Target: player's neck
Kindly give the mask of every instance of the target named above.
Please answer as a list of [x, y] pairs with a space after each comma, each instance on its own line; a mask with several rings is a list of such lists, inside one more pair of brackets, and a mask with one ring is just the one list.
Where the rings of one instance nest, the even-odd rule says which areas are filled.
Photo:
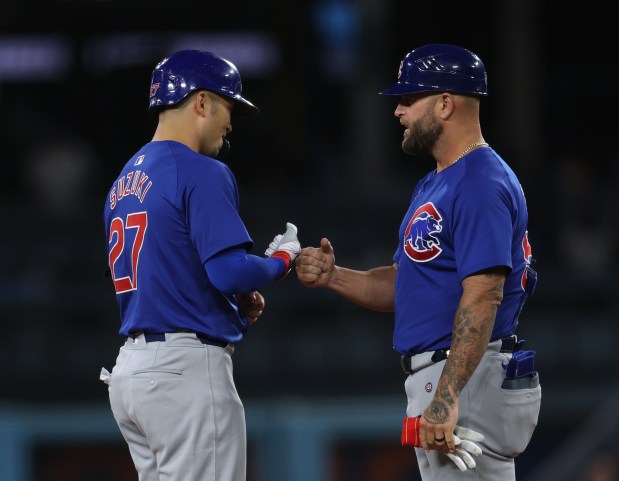
[[152, 138], [152, 141], [175, 141], [186, 145], [194, 151], [198, 151], [198, 143], [195, 136], [191, 134], [190, 129], [179, 129], [176, 124], [166, 124], [160, 122]]

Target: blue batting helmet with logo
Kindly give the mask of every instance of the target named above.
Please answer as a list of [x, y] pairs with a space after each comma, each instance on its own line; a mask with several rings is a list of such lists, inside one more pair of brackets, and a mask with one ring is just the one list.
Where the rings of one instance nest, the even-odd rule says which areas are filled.
[[194, 91], [200, 89], [205, 89], [234, 100], [233, 116], [248, 116], [260, 111], [257, 107], [241, 95], [242, 89], [241, 77], [236, 67], [233, 63], [210, 52], [189, 49], [176, 52], [161, 61], [152, 72], [149, 103], [149, 110], [171, 106], [177, 104]]
[[468, 49], [459, 46], [447, 44], [428, 44], [415, 49], [408, 53], [403, 59], [400, 64], [397, 83], [378, 93], [382, 95], [402, 95], [427, 92], [449, 92], [483, 96], [487, 96], [487, 76], [485, 68], [480, 58]]

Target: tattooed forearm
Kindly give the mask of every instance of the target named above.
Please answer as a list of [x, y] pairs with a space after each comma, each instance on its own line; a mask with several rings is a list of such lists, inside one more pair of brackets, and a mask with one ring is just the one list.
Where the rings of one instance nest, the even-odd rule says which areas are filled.
[[487, 319], [480, 319], [475, 316], [470, 308], [464, 307], [459, 309], [456, 314], [455, 326], [453, 334], [450, 355], [446, 364], [442, 380], [447, 386], [451, 386], [457, 395], [461, 392], [476, 368], [486, 348], [489, 338], [494, 316], [490, 324]]
[[446, 383], [440, 383], [437, 389], [439, 397], [446, 404], [450, 407], [454, 405], [455, 401], [450, 391], [448, 382]]
[[[474, 372], [486, 348], [489, 341], [496, 313], [496, 306], [490, 303], [475, 308], [463, 306], [457, 310], [454, 325], [450, 355], [446, 363], [444, 372], [440, 383], [441, 393], [449, 393], [446, 387], [451, 386], [457, 397], [462, 390]], [[447, 402], [447, 398], [442, 398]]]
[[458, 397], [472, 376], [485, 352], [491, 336], [498, 307], [501, 303], [505, 276], [505, 272], [488, 272], [466, 278], [463, 282], [463, 294], [458, 308], [455, 315], [450, 352], [444, 367], [432, 402], [424, 412], [424, 418], [428, 423], [435, 424], [446, 423], [453, 412], [457, 413]]

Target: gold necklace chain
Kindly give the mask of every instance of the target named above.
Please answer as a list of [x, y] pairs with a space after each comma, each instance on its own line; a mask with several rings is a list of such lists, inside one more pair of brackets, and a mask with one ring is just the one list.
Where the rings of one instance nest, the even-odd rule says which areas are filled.
[[457, 162], [475, 147], [480, 146], [486, 146], [490, 145], [486, 142], [482, 140], [471, 144], [465, 148], [459, 156], [453, 161], [451, 165], [455, 164]]

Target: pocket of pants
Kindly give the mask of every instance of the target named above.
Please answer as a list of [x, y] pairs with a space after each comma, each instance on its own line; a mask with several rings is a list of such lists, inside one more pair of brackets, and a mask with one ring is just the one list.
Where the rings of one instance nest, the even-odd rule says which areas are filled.
[[499, 389], [500, 393], [503, 399], [500, 419], [502, 434], [497, 437], [498, 447], [498, 452], [509, 457], [516, 457], [525, 450], [531, 439], [537, 425], [541, 404], [541, 386], [539, 382], [539, 376], [532, 376], [535, 378], [521, 382], [537, 385], [529, 388], [520, 386], [514, 382], [512, 387]]
[[537, 371], [535, 371], [530, 374], [516, 379], [511, 379], [505, 378], [501, 386], [502, 389], [512, 390], [527, 389], [531, 389], [536, 388], [539, 384], [539, 375]]
[[158, 369], [147, 369], [135, 371], [132, 374], [133, 377], [178, 377], [183, 375], [183, 372], [180, 370]]

